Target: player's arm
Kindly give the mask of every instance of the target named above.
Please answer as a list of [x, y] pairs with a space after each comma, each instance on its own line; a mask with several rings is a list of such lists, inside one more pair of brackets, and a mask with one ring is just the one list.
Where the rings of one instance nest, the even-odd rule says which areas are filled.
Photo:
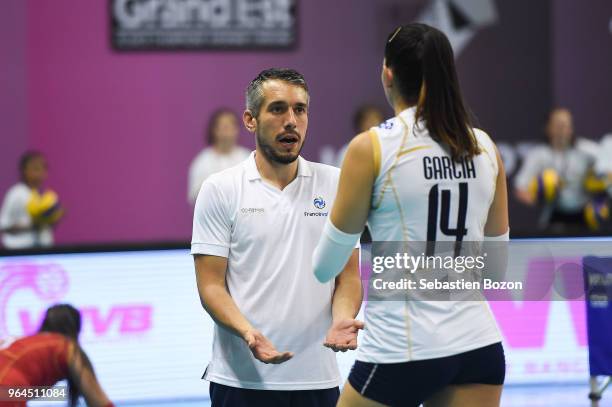
[[346, 233], [352, 234], [361, 233], [365, 226], [370, 208], [371, 195], [376, 172], [374, 158], [374, 147], [372, 141], [373, 132], [369, 131], [357, 135], [349, 144], [345, 158], [342, 165], [337, 195], [331, 213], [331, 221], [335, 227]]
[[111, 407], [113, 404], [103, 390], [95, 375], [92, 364], [87, 356], [77, 344], [71, 341], [69, 346], [68, 357], [68, 364], [69, 374], [73, 382], [74, 382], [85, 399], [88, 406], [95, 407]]
[[361, 306], [363, 295], [359, 266], [359, 249], [354, 249], [349, 259], [342, 272], [335, 278], [335, 287], [332, 304], [332, 313], [334, 320], [349, 319], [353, 319], [357, 314]]
[[508, 203], [506, 175], [503, 162], [497, 149], [495, 149], [498, 169], [494, 199], [490, 207], [484, 232], [485, 232], [485, 236], [496, 236], [501, 235], [507, 232], [509, 228]]
[[484, 271], [486, 278], [490, 278], [496, 281], [501, 281], [505, 279], [508, 257], [509, 226], [508, 205], [506, 174], [500, 155], [496, 148], [496, 156], [498, 168], [498, 172], [496, 180], [496, 186], [494, 198], [489, 209], [487, 220], [484, 230], [484, 238], [483, 253], [486, 253], [486, 267]]
[[363, 322], [355, 319], [361, 306], [363, 294], [360, 276], [359, 265], [359, 249], [354, 249], [352, 254], [343, 270], [335, 280], [335, 289], [332, 301], [332, 325], [327, 333], [324, 345], [336, 351], [345, 351], [350, 349], [354, 350], [357, 346], [357, 334], [358, 330], [363, 328]]
[[366, 132], [358, 135], [350, 143], [342, 166], [337, 194], [331, 213], [313, 256], [313, 264], [315, 275], [320, 282], [328, 281], [337, 276], [344, 268], [360, 235], [364, 228], [370, 208], [371, 195], [376, 171], [373, 151], [372, 132]]

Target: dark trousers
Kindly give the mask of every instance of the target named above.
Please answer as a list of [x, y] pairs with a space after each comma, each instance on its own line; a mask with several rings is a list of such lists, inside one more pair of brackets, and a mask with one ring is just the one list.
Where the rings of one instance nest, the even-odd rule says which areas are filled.
[[335, 407], [339, 396], [339, 387], [327, 389], [313, 390], [278, 391], [274, 390], [259, 390], [236, 388], [212, 382], [210, 384], [210, 395], [212, 407]]

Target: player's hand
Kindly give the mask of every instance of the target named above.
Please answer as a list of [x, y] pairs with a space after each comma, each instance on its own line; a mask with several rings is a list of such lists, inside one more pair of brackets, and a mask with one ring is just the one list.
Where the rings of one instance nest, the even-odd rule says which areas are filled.
[[364, 327], [364, 323], [361, 321], [353, 319], [344, 319], [342, 320], [334, 321], [332, 325], [328, 331], [323, 345], [337, 352], [338, 351], [346, 352], [348, 350], [355, 350], [357, 347], [357, 341], [358, 331]]
[[244, 335], [244, 339], [249, 347], [254, 357], [260, 361], [267, 364], [279, 364], [285, 362], [293, 357], [293, 352], [281, 352], [277, 351], [273, 344], [260, 332], [254, 329], [250, 329]]

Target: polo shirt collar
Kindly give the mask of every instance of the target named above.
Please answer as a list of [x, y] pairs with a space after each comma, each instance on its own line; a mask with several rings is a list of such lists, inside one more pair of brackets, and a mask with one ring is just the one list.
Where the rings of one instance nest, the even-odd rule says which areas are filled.
[[[255, 160], [255, 151], [252, 151], [246, 163], [246, 175], [248, 180], [251, 181], [258, 179], [262, 179], [257, 167]], [[300, 156], [298, 156], [298, 172], [297, 177], [308, 177], [312, 176], [312, 171], [308, 161], [304, 159]]]

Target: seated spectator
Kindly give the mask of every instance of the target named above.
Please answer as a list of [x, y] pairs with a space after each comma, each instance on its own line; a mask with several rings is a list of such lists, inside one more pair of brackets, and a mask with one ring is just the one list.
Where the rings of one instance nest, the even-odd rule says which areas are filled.
[[203, 181], [212, 174], [233, 166], [247, 159], [250, 153], [248, 150], [236, 144], [239, 134], [238, 117], [234, 112], [228, 109], [220, 109], [213, 114], [209, 122], [207, 137], [209, 147], [205, 148], [196, 156], [192, 162], [189, 170], [188, 191], [188, 200], [190, 204], [194, 204]]
[[549, 230], [555, 233], [570, 233], [579, 230], [586, 230], [585, 209], [591, 198], [589, 191], [585, 187], [585, 181], [592, 170], [596, 159], [576, 142], [573, 125], [572, 114], [565, 108], [556, 108], [550, 112], [545, 131], [548, 143], [535, 148], [525, 157], [524, 161], [515, 178], [515, 194], [518, 200], [530, 206], [540, 206], [542, 210], [539, 224], [540, 228]]
[[53, 244], [53, 233], [52, 229], [60, 220], [64, 213], [57, 196], [53, 191], [43, 189], [43, 185], [47, 177], [47, 166], [45, 158], [39, 151], [29, 151], [22, 155], [19, 164], [19, 169], [21, 180], [6, 192], [0, 212], [0, 232], [2, 232], [2, 244], [7, 249], [22, 249], [42, 247], [47, 247]]

